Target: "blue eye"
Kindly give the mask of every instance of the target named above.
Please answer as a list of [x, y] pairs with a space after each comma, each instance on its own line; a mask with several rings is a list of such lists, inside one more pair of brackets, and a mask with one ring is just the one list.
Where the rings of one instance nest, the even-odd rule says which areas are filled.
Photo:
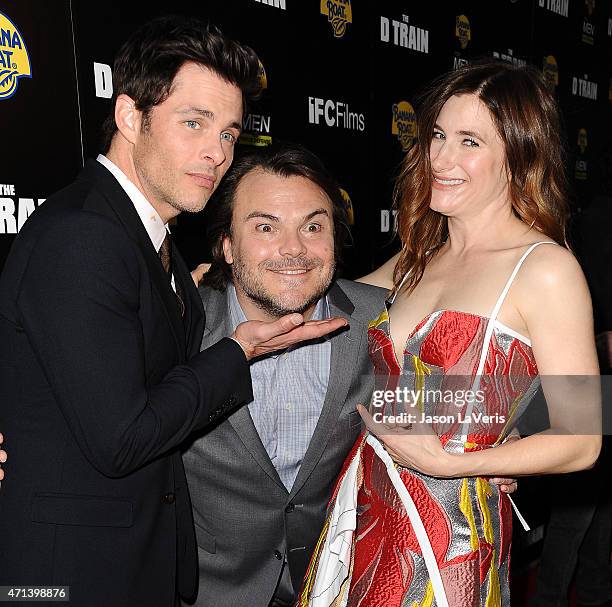
[[233, 134], [226, 132], [221, 134], [222, 141], [223, 140], [228, 141], [232, 144], [236, 142], [237, 138]]
[[185, 121], [185, 125], [186, 124], [188, 128], [193, 129], [198, 129], [200, 125], [199, 124], [196, 120], [189, 120]]

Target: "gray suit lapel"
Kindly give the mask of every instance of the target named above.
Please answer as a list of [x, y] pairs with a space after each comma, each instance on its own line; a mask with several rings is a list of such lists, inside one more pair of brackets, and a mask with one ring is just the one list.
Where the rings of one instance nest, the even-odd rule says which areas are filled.
[[[202, 342], [202, 348], [208, 347], [223, 338], [229, 336], [232, 332], [230, 315], [226, 292], [220, 292], [203, 286], [200, 291], [206, 314], [206, 326]], [[264, 472], [286, 492], [286, 489], [274, 467], [255, 427], [247, 405], [239, 409], [227, 419], [247, 449]]]
[[352, 363], [360, 349], [362, 340], [366, 337], [367, 329], [364, 324], [351, 316], [354, 306], [336, 282], [329, 292], [328, 298], [331, 316], [340, 316], [348, 319], [350, 323], [349, 329], [339, 334], [331, 340], [331, 356], [329, 381], [325, 399], [321, 413], [307, 451], [289, 496], [294, 496], [302, 487], [317, 464], [336, 426], [341, 411], [345, 403], [349, 389], [353, 380], [353, 371], [355, 367]]

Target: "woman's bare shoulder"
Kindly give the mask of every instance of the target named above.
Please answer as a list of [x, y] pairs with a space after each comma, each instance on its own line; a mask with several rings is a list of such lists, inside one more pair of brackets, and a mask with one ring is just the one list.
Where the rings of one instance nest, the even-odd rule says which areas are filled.
[[369, 274], [359, 278], [356, 281], [387, 289], [389, 290], [393, 288], [393, 274], [400, 254], [398, 253], [381, 266]]

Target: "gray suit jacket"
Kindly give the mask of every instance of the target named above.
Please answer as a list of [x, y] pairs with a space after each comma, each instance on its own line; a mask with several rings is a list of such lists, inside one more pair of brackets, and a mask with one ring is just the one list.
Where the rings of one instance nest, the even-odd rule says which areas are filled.
[[[331, 315], [347, 317], [351, 328], [332, 337], [330, 378], [322, 412], [295, 482], [290, 493], [285, 488], [262, 443], [246, 406], [194, 441], [183, 455], [193, 507], [199, 558], [199, 592], [195, 604], [199, 607], [267, 607], [275, 591], [286, 557], [294, 589], [298, 591], [323, 524], [326, 508], [334, 482], [347, 455], [361, 429], [361, 419], [356, 410], [356, 404], [369, 402], [373, 388], [373, 379], [367, 344], [367, 323], [379, 315], [384, 304], [386, 290], [345, 280], [339, 280], [332, 285], [328, 294]], [[207, 319], [202, 349], [231, 333], [226, 294], [209, 288], [200, 288]]]

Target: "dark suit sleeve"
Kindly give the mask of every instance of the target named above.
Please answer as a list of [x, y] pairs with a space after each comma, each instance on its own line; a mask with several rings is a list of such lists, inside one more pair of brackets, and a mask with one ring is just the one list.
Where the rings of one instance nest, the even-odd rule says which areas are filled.
[[[150, 282], [137, 247], [119, 226], [98, 215], [79, 212], [51, 226], [34, 246], [18, 294], [17, 301], [21, 322], [55, 397], [80, 447], [93, 466], [107, 476], [116, 477], [125, 475], [181, 443], [190, 432], [204, 427], [222, 413], [252, 399], [249, 367], [242, 349], [233, 340], [224, 339], [183, 364], [175, 366], [155, 385], [148, 385], [146, 358], [147, 348], [155, 348], [155, 344], [148, 344], [139, 310], [142, 280]], [[168, 322], [161, 312], [154, 322]]]

